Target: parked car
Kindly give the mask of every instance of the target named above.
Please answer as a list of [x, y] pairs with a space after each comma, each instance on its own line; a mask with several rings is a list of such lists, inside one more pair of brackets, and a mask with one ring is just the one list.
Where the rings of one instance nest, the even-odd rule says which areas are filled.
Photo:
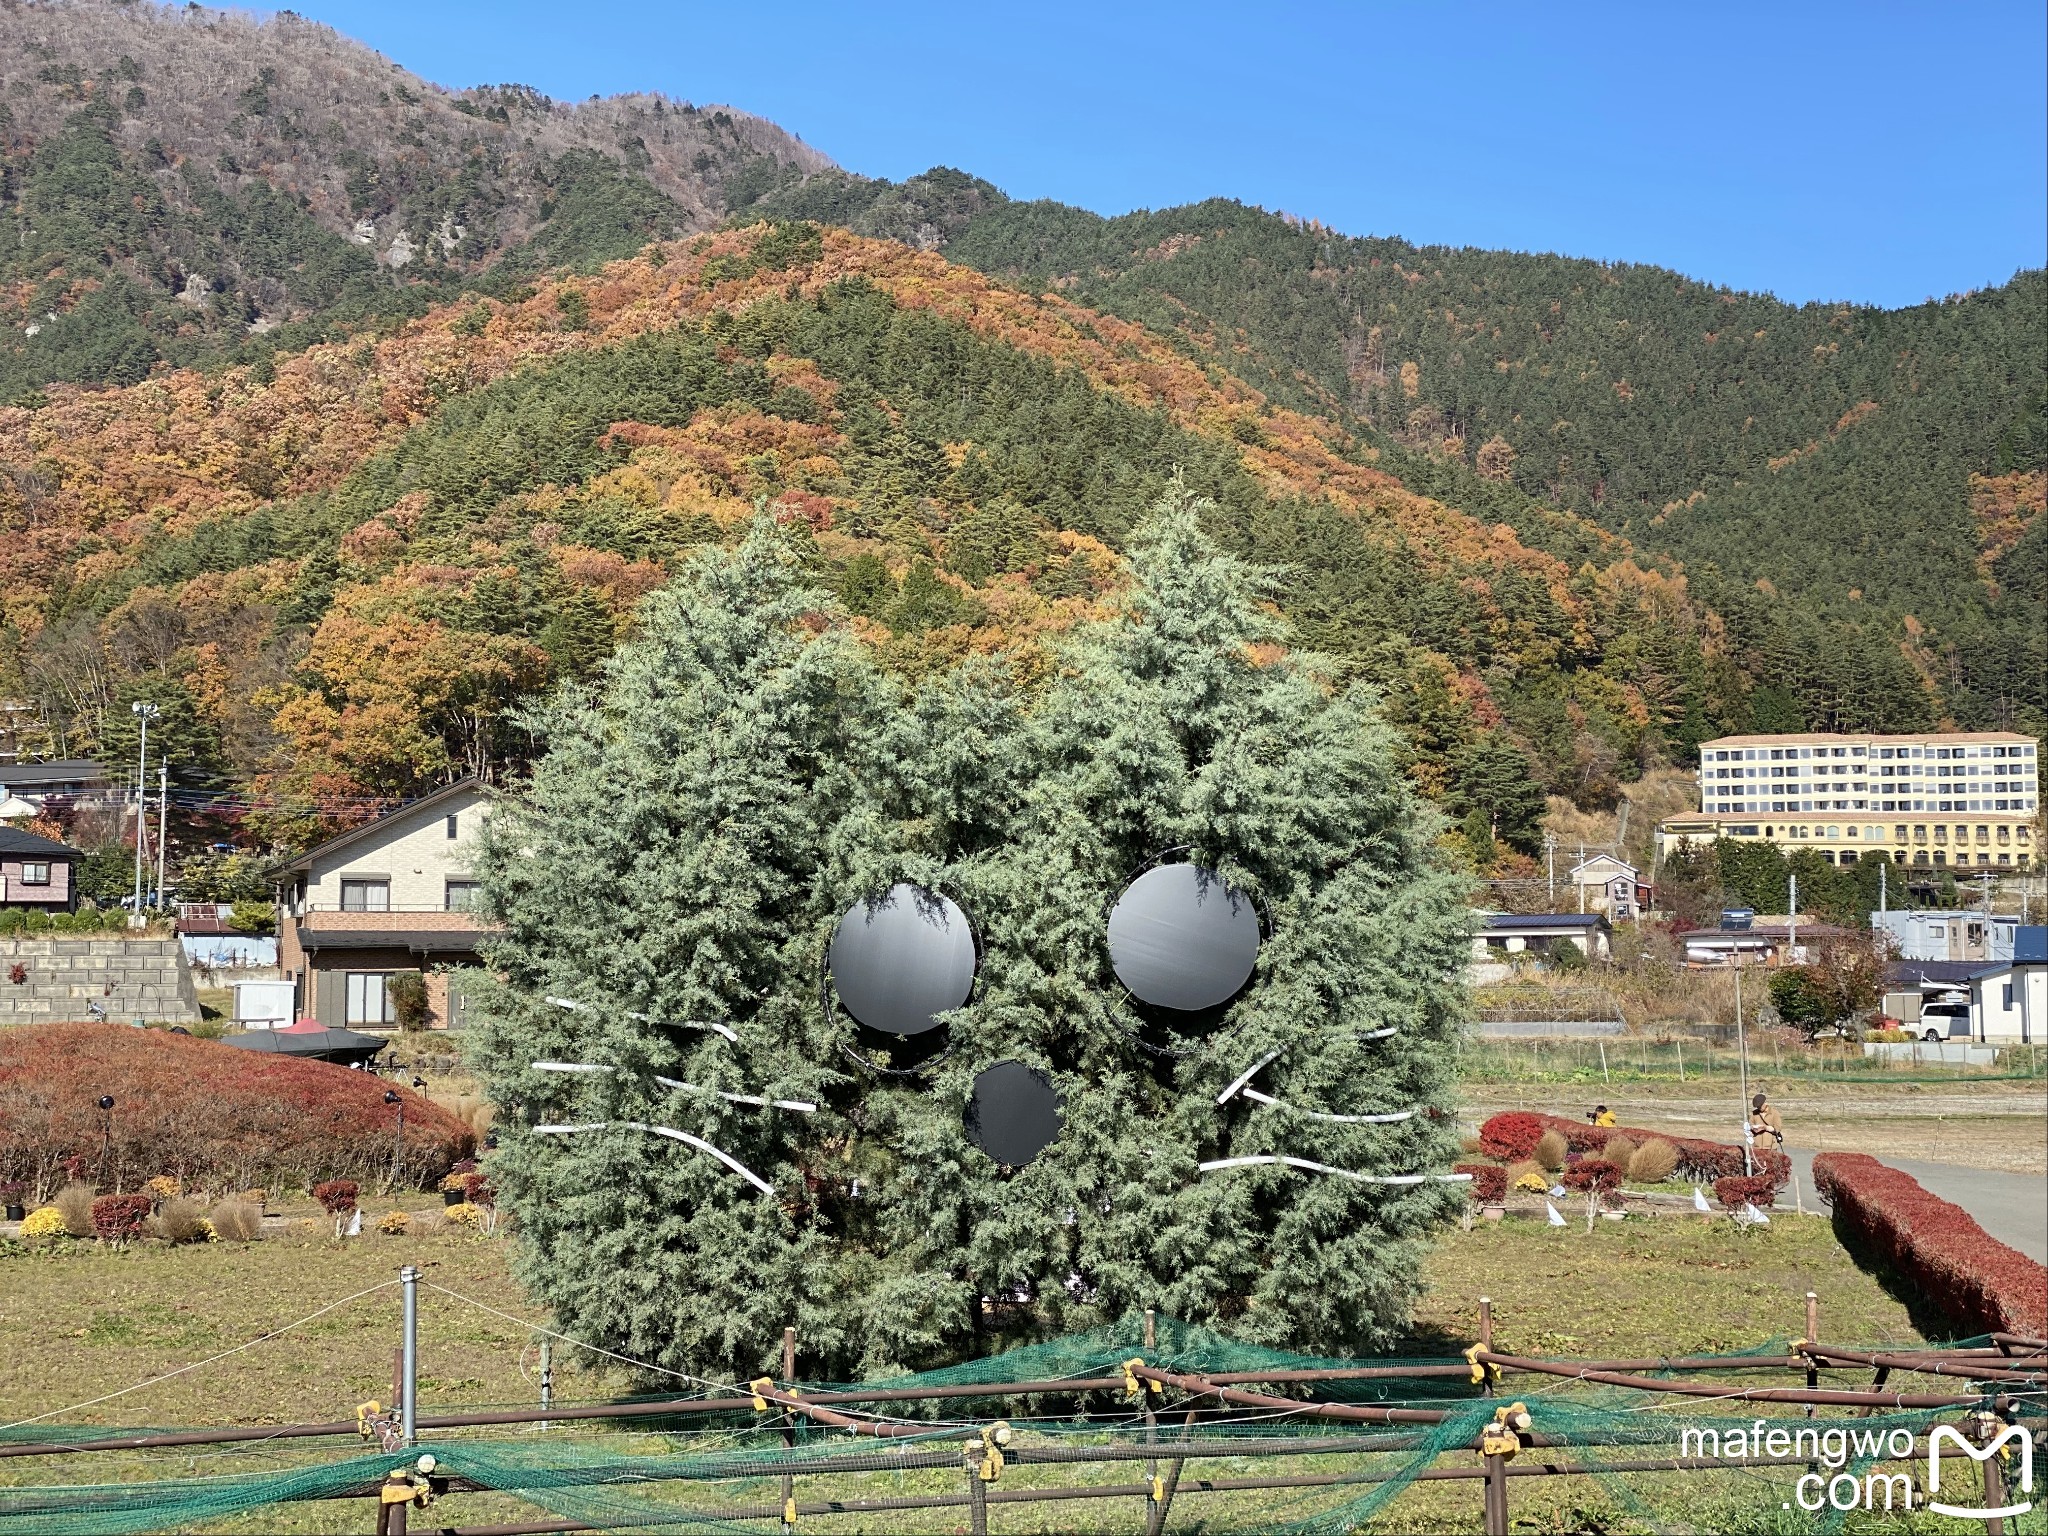
[[1922, 1007], [1920, 1021], [1923, 1041], [1933, 1043], [1948, 1039], [1972, 1039], [1970, 1008], [1967, 1000], [1928, 1002]]

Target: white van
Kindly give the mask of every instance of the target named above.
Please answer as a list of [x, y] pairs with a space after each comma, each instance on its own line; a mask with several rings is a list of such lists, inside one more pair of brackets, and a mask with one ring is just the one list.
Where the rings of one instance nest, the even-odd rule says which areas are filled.
[[1969, 1003], [1965, 1000], [1938, 1000], [1924, 1004], [1919, 1015], [1922, 1041], [1933, 1043], [1945, 1040], [1968, 1040], [1973, 1038]]

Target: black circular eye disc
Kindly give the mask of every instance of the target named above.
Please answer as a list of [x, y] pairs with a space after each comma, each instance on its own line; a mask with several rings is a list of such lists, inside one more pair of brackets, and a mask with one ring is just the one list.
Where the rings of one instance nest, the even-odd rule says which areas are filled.
[[1061, 1098], [1046, 1075], [1018, 1061], [1008, 1060], [994, 1064], [977, 1075], [963, 1116], [967, 1137], [996, 1162], [1013, 1167], [1027, 1165], [1058, 1136], [1062, 1125]]
[[1187, 1012], [1216, 1008], [1232, 998], [1252, 975], [1260, 942], [1260, 920], [1251, 898], [1227, 887], [1215, 872], [1192, 864], [1168, 864], [1150, 868], [1127, 886], [1108, 917], [1107, 934], [1112, 967], [1119, 981], [1142, 1003]]
[[949, 898], [900, 882], [875, 901], [856, 905], [841, 918], [829, 951], [828, 969], [841, 1004], [860, 1024], [889, 1035], [920, 1035], [939, 1026], [935, 1014], [962, 1006], [971, 994], [976, 968], [975, 941], [963, 911]]

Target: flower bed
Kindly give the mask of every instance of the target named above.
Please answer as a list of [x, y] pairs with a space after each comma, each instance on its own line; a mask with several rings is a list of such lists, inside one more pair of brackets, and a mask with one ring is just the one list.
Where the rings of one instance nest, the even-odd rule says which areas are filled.
[[1965, 1210], [1926, 1191], [1915, 1179], [1863, 1153], [1828, 1153], [1814, 1158], [1814, 1181], [1821, 1198], [1831, 1206], [1836, 1229], [1847, 1245], [1864, 1249], [1887, 1262], [1915, 1287], [1924, 1303], [1942, 1308], [1960, 1337], [1988, 1331], [2010, 1331], [2039, 1336], [2048, 1328], [2048, 1268], [1991, 1237]]
[[[1496, 1157], [1527, 1156], [1523, 1143], [1531, 1150], [1544, 1131], [1553, 1129], [1563, 1135], [1571, 1152], [1584, 1154], [1601, 1152], [1610, 1138], [1624, 1137], [1638, 1146], [1651, 1138], [1668, 1142], [1678, 1153], [1677, 1172], [1702, 1183], [1746, 1174], [1743, 1149], [1739, 1146], [1621, 1126], [1601, 1127], [1556, 1116], [1514, 1111], [1491, 1116], [1480, 1128], [1481, 1149]], [[1790, 1160], [1782, 1152], [1756, 1152], [1751, 1155], [1760, 1171], [1772, 1177], [1774, 1190], [1790, 1182]]]
[[[158, 1174], [167, 1195], [181, 1188], [303, 1187], [310, 1180], [341, 1177], [382, 1181], [397, 1171], [402, 1184], [429, 1186], [475, 1149], [473, 1132], [447, 1111], [402, 1087], [405, 1132], [400, 1143], [387, 1080], [331, 1064], [263, 1055], [188, 1036], [111, 1024], [66, 1024], [0, 1030], [0, 1179], [21, 1180], [43, 1197], [65, 1178], [94, 1178], [106, 1189], [132, 1190]], [[107, 1112], [98, 1107], [103, 1095], [115, 1101]]]

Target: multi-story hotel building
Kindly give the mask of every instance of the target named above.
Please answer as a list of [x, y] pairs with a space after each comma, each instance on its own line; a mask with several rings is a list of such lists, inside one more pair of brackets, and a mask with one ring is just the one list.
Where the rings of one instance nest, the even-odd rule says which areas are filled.
[[2036, 858], [2032, 828], [2039, 810], [2039, 747], [2032, 737], [2000, 732], [1899, 735], [1737, 735], [1702, 744], [1699, 765], [1700, 815], [1667, 821], [1658, 834], [1662, 845], [1718, 837], [1771, 839], [1793, 847], [1816, 847], [1831, 862], [1853, 863], [1860, 854], [1883, 850], [1902, 863], [1990, 870], [2027, 866]]

